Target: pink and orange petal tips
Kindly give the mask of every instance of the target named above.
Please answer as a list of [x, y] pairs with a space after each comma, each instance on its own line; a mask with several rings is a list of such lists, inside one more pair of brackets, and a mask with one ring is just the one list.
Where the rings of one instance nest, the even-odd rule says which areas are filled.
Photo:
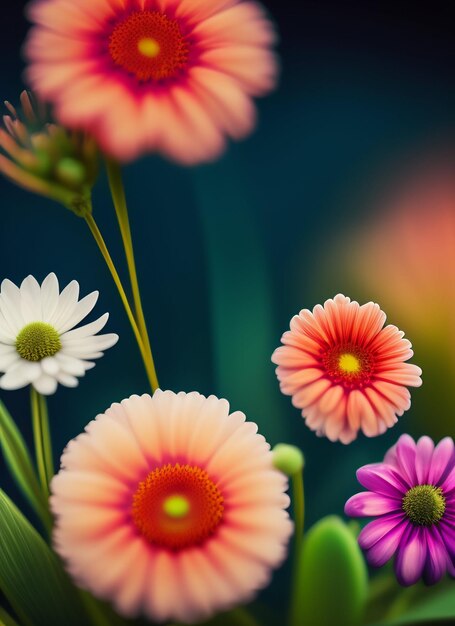
[[282, 393], [292, 396], [293, 405], [301, 410], [307, 425], [319, 435], [348, 444], [356, 438], [359, 430], [369, 437], [380, 435], [397, 422], [397, 416], [401, 416], [410, 406], [409, 386], [421, 386], [421, 368], [405, 362], [413, 356], [410, 342], [403, 338], [405, 334], [392, 324], [384, 327], [386, 316], [379, 306], [371, 302], [361, 306], [340, 293], [333, 299], [326, 300], [324, 306], [318, 305], [312, 311], [304, 309], [291, 320], [290, 330], [284, 333], [282, 340], [283, 345], [275, 350], [271, 360], [278, 365], [276, 370]]
[[135, 396], [114, 405], [86, 427], [86, 431], [70, 443], [63, 455], [61, 470], [51, 483], [51, 506], [56, 518], [54, 545], [77, 583], [97, 596], [111, 601], [120, 613], [127, 616], [144, 614], [154, 621], [195, 622], [249, 600], [269, 582], [272, 570], [283, 562], [292, 526], [288, 513], [287, 478], [274, 468], [272, 451], [254, 424], [246, 421], [243, 412], [229, 413], [229, 403], [212, 396], [207, 398], [195, 392], [185, 394], [159, 390], [152, 396]]
[[265, 95], [275, 86], [277, 75], [277, 63], [272, 48], [276, 38], [273, 26], [260, 6], [253, 1], [219, 0], [37, 0], [30, 6], [29, 15], [34, 25], [24, 48], [28, 61], [27, 78], [41, 99], [53, 103], [57, 120], [70, 128], [82, 129], [92, 134], [106, 153], [122, 161], [128, 161], [148, 152], [158, 152], [179, 163], [190, 164], [216, 159], [225, 148], [226, 138], [241, 139], [252, 131], [256, 119], [252, 97]]

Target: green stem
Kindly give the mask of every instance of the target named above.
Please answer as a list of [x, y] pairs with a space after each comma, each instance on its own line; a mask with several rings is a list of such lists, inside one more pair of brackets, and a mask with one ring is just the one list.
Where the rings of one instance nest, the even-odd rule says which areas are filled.
[[47, 409], [42, 410], [45, 401], [35, 389], [31, 385], [31, 409], [36, 459], [40, 484], [46, 499], [49, 495], [49, 485], [53, 475], [52, 451], [50, 438], [50, 434]]
[[106, 166], [111, 194], [117, 218], [125, 253], [133, 297], [134, 304], [138, 325], [145, 348], [149, 367], [152, 373], [151, 387], [154, 392], [159, 386], [155, 365], [141, 299], [130, 224], [124, 187], [120, 167], [117, 162], [110, 159], [106, 159]]
[[44, 458], [48, 483], [49, 484], [55, 473], [54, 467], [52, 447], [52, 442], [49, 424], [49, 418], [46, 397], [40, 394], [38, 394], [43, 436]]
[[301, 552], [301, 548], [303, 540], [304, 528], [304, 516], [305, 512], [304, 499], [304, 491], [303, 472], [297, 472], [292, 478], [293, 504], [294, 510], [295, 532], [295, 548], [294, 546], [296, 560], [298, 559]]
[[302, 551], [304, 531], [304, 519], [305, 509], [304, 490], [303, 469], [292, 476], [292, 487], [295, 529], [294, 548], [293, 578], [291, 588], [291, 598], [290, 621], [290, 626], [300, 626], [297, 608], [299, 603], [298, 598], [299, 594], [298, 581], [299, 564], [302, 557]]
[[153, 388], [155, 374], [154, 367], [151, 367], [138, 325], [128, 300], [120, 278], [106, 244], [96, 223], [92, 214], [86, 214], [85, 220], [93, 236], [104, 259], [114, 281], [126, 312], [138, 345], [146, 371], [151, 387]]

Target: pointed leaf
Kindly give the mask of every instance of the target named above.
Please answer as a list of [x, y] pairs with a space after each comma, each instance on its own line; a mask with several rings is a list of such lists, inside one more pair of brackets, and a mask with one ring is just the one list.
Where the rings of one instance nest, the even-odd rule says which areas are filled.
[[384, 620], [376, 626], [392, 626], [420, 624], [436, 625], [440, 621], [452, 620], [455, 624], [455, 589], [453, 583], [449, 584], [449, 588], [434, 594], [429, 598], [420, 602], [413, 602], [413, 607], [398, 617], [388, 620]]
[[38, 533], [25, 518], [4, 492], [0, 490], [0, 589], [11, 605], [24, 625], [43, 626], [77, 626], [90, 623], [83, 608], [76, 588], [72, 586], [58, 559]]
[[35, 511], [47, 529], [51, 524], [51, 517], [48, 509], [46, 500], [40, 488], [29, 452], [21, 434], [14, 421], [3, 403], [0, 400], [0, 426], [2, 449], [6, 463], [10, 470], [12, 476]]

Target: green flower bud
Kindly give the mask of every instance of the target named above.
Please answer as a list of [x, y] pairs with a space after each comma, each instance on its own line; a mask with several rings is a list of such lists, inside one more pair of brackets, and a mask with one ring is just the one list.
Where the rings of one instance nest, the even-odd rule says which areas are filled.
[[301, 450], [295, 446], [287, 444], [278, 444], [272, 449], [273, 457], [273, 463], [276, 469], [291, 477], [300, 472], [301, 472], [304, 466], [304, 456]]

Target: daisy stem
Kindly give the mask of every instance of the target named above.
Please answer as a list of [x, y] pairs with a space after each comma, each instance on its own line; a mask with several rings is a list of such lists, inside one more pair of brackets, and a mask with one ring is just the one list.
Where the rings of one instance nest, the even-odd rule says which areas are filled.
[[31, 385], [31, 408], [35, 450], [38, 473], [39, 478], [44, 495], [48, 498], [49, 492], [49, 484], [54, 474], [53, 468], [52, 451], [51, 443], [47, 408], [45, 399]]
[[118, 163], [110, 159], [106, 159], [106, 166], [111, 194], [118, 222], [124, 248], [128, 269], [137, 321], [144, 345], [150, 371], [152, 372], [152, 378], [151, 383], [153, 392], [159, 388], [159, 384], [143, 309], [138, 279], [130, 224], [123, 181], [120, 167]]
[[128, 300], [120, 278], [106, 244], [96, 223], [92, 214], [86, 214], [85, 220], [96, 242], [110, 272], [116, 286], [126, 312], [140, 351], [151, 387], [153, 388], [156, 375], [153, 367], [151, 367], [138, 325]]

